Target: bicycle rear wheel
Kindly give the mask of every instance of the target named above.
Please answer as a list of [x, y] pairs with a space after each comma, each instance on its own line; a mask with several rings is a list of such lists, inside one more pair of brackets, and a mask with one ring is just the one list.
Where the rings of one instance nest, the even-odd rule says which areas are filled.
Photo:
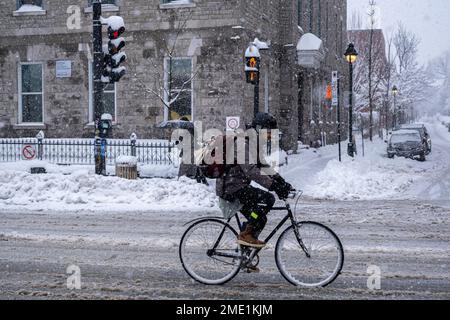
[[191, 278], [203, 284], [210, 285], [219, 285], [224, 284], [234, 278], [240, 270], [242, 259], [241, 247], [237, 243], [237, 232], [229, 225], [222, 221], [214, 219], [205, 219], [195, 223], [188, 228], [181, 239], [179, 250], [180, 259], [184, 269]]
[[[296, 286], [311, 287], [325, 287], [334, 281], [340, 273], [342, 269], [344, 260], [344, 254], [341, 242], [334, 232], [327, 227], [321, 224], [313, 222], [299, 222], [296, 227], [292, 226], [286, 229], [281, 235], [277, 243], [275, 253], [276, 264], [280, 272], [287, 281]], [[298, 229], [298, 238], [296, 234]]]

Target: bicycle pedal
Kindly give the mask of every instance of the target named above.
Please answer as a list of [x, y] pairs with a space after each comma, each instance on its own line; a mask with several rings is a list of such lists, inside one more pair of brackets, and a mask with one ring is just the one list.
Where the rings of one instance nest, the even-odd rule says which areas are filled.
[[260, 273], [260, 269], [257, 267], [247, 267], [246, 270], [247, 273]]

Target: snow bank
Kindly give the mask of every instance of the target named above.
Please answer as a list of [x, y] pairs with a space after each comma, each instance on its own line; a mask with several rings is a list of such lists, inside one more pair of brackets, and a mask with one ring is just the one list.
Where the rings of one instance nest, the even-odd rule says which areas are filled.
[[422, 176], [413, 173], [416, 171], [423, 172], [424, 170], [419, 168], [415, 168], [416, 163], [405, 159], [398, 159], [397, 163], [386, 163], [389, 161], [375, 161], [371, 159], [359, 159], [356, 161], [345, 159], [342, 163], [337, 160], [330, 161], [323, 171], [320, 172], [316, 175], [314, 183], [305, 187], [305, 194], [317, 198], [348, 200], [364, 200], [387, 199], [401, 195], [405, 191], [417, 180]]
[[352, 200], [412, 199], [416, 198], [418, 191], [412, 192], [412, 185], [420, 184], [423, 179], [430, 176], [430, 173], [441, 169], [438, 151], [425, 163], [409, 159], [402, 158], [388, 159], [386, 155], [387, 144], [377, 138], [373, 143], [365, 141], [365, 157], [362, 157], [361, 142], [360, 136], [357, 140], [358, 155], [354, 159], [347, 156], [345, 143], [342, 144], [343, 162], [338, 162], [338, 148], [334, 145], [319, 149], [302, 149], [298, 155], [289, 156], [289, 165], [281, 170], [282, 175], [298, 189], [304, 190], [306, 196], [321, 199]]
[[173, 210], [175, 203], [178, 210], [203, 210], [216, 207], [215, 191], [210, 187], [199, 184], [192, 180], [185, 178], [179, 180], [153, 179], [137, 180], [133, 181], [112, 177], [106, 177], [94, 175], [87, 170], [80, 170], [70, 174], [54, 173], [39, 175], [33, 175], [29, 173], [20, 171], [10, 171], [0, 170], [0, 209], [21, 209], [26, 207], [27, 210], [52, 210], [77, 211], [81, 210], [122, 211], [132, 210], [134, 211]]

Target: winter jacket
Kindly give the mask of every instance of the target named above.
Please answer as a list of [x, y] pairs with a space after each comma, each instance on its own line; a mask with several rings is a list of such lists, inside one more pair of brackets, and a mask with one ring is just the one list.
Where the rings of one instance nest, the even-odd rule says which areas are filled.
[[234, 165], [227, 169], [225, 173], [221, 178], [217, 179], [216, 186], [216, 195], [226, 200], [231, 201], [235, 201], [235, 194], [244, 188], [250, 185], [252, 181], [253, 181], [265, 188], [270, 189], [274, 181], [273, 176], [275, 176], [277, 172], [270, 172], [274, 175], [263, 174], [262, 169], [255, 165], [244, 164], [242, 165]]

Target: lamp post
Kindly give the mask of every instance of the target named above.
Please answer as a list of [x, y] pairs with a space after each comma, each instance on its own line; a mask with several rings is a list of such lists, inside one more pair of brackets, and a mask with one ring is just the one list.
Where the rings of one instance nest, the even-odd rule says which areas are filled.
[[396, 102], [396, 98], [398, 94], [398, 89], [395, 84], [392, 89], [392, 93], [394, 98], [394, 115], [393, 128], [394, 130], [397, 126], [397, 115]]
[[356, 62], [358, 54], [355, 48], [353, 43], [350, 43], [344, 55], [345, 55], [346, 59], [349, 64], [349, 80], [350, 84], [349, 107], [349, 133], [348, 154], [349, 156], [354, 157], [354, 153], [353, 132], [353, 64]]

